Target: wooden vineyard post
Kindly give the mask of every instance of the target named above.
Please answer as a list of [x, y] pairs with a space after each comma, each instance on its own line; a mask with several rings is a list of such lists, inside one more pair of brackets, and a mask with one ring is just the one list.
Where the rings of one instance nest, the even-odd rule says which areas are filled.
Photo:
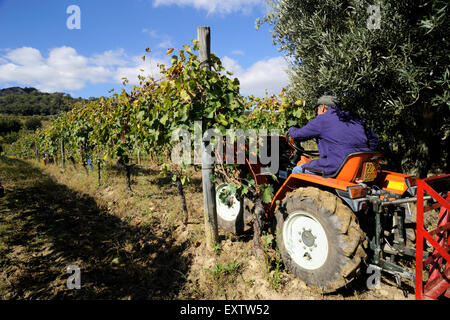
[[[202, 139], [202, 182], [204, 202], [204, 210], [205, 228], [206, 244], [211, 250], [215, 244], [219, 242], [217, 220], [215, 197], [215, 186], [210, 177], [213, 175], [213, 164], [210, 155], [207, 154], [207, 146], [209, 142]], [[199, 58], [201, 67], [211, 70], [210, 61], [210, 27], [198, 27], [197, 31], [199, 44]]]
[[65, 169], [64, 152], [64, 141], [65, 140], [61, 139], [61, 163], [62, 169]]
[[101, 184], [101, 162], [99, 158], [97, 161], [97, 166], [98, 182], [98, 186], [102, 185]]
[[39, 151], [37, 147], [36, 143], [34, 144], [35, 150], [35, 154], [37, 162], [40, 163], [40, 156]]

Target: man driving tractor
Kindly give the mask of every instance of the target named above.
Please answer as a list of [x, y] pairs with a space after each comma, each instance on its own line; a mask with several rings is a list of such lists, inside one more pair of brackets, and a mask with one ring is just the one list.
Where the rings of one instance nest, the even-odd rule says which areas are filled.
[[317, 111], [318, 115], [307, 124], [301, 128], [291, 127], [289, 130], [289, 137], [303, 141], [308, 140], [313, 138], [317, 138], [317, 144], [320, 155], [320, 159], [315, 159], [297, 166], [292, 171], [292, 173], [333, 174], [339, 167], [348, 154], [359, 151], [375, 151], [378, 145], [378, 138], [374, 131], [367, 126], [365, 121], [350, 114], [349, 112], [341, 110], [338, 106], [338, 100], [335, 96], [324, 95], [317, 100]]

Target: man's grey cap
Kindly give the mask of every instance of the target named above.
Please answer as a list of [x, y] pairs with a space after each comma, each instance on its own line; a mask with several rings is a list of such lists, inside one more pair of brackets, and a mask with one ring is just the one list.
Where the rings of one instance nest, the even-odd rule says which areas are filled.
[[333, 106], [338, 105], [339, 103], [339, 101], [336, 96], [326, 95], [324, 95], [320, 97], [317, 102], [317, 105], [321, 105], [324, 104], [330, 107]]

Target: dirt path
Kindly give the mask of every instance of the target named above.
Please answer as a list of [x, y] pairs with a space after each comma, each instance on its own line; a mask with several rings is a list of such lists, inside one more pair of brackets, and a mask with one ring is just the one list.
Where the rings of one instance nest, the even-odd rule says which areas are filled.
[[[186, 190], [190, 220], [187, 226], [181, 225], [180, 208], [175, 187], [149, 169], [138, 171], [133, 179], [133, 195], [126, 194], [121, 176], [101, 177], [107, 182], [97, 187], [95, 174], [88, 177], [80, 170], [62, 172], [55, 166], [43, 167], [29, 162], [2, 158], [0, 162], [0, 171], [7, 193], [5, 198], [0, 199], [0, 299], [249, 299], [324, 299], [328, 300], [345, 299], [414, 299], [413, 290], [407, 286], [402, 290], [397, 288], [390, 279], [383, 279], [380, 289], [368, 290], [364, 278], [335, 294], [323, 295], [310, 288], [284, 269], [281, 261], [272, 246], [274, 239], [269, 235], [265, 235], [267, 260], [261, 262], [252, 253], [251, 231], [240, 238], [221, 233], [221, 246], [212, 252], [205, 247], [202, 221], [203, 217], [201, 183], [195, 175]], [[70, 264], [80, 267], [82, 288], [78, 290], [70, 290], [66, 287], [69, 274], [65, 271]]]
[[[3, 159], [0, 173], [7, 189], [7, 196], [0, 200], [0, 297], [4, 299], [58, 299], [63, 298], [86, 299], [134, 299], [173, 298], [184, 281], [180, 275], [170, 271], [175, 265], [182, 273], [189, 267], [190, 261], [180, 254], [184, 250], [183, 245], [175, 244], [168, 231], [157, 225], [133, 226], [110, 214], [106, 210], [99, 207], [94, 199], [55, 182], [51, 177], [19, 160]], [[65, 272], [69, 265], [78, 265], [81, 270], [82, 290], [68, 290], [66, 285], [69, 275]]]

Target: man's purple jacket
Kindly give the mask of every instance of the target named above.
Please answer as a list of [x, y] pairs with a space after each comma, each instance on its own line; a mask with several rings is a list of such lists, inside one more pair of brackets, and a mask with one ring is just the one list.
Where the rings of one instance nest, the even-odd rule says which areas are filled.
[[327, 175], [335, 173], [340, 166], [347, 155], [354, 152], [361, 151], [375, 151], [378, 145], [378, 138], [374, 132], [366, 125], [364, 120], [353, 116], [349, 113], [335, 106], [327, 109], [328, 111], [314, 118], [308, 124], [301, 128], [290, 127], [288, 136], [301, 141], [317, 138], [318, 148], [320, 155], [320, 159], [312, 160], [301, 167], [307, 169], [314, 171], [320, 171]]

